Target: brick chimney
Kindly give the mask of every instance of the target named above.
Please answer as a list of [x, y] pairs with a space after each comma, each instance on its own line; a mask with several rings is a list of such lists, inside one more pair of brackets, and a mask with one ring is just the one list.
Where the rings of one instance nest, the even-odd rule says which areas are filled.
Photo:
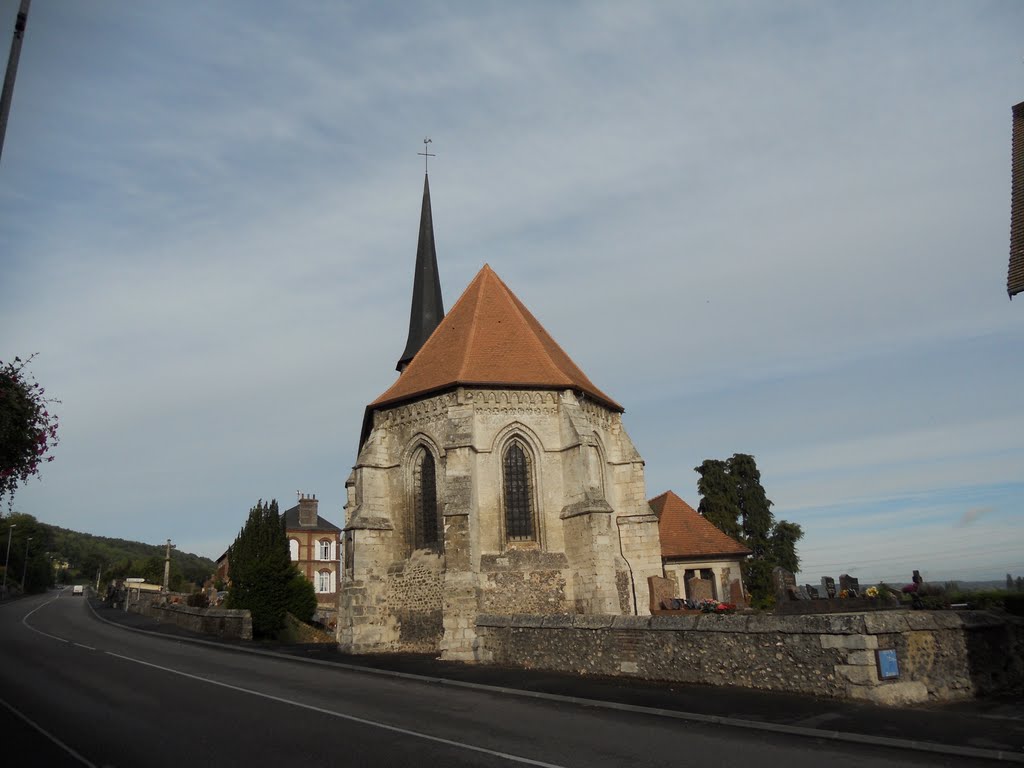
[[1010, 255], [1007, 288], [1010, 298], [1019, 293], [1024, 292], [1024, 101], [1011, 108], [1013, 116], [1011, 164], [1012, 170], [1010, 245]]
[[303, 527], [314, 527], [317, 525], [318, 513], [318, 501], [314, 494], [309, 494], [299, 493], [299, 524]]

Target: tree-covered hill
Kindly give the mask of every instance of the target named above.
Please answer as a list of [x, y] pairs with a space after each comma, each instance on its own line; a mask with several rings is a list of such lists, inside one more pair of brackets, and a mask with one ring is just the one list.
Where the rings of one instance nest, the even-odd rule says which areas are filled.
[[[99, 574], [104, 582], [114, 578], [141, 577], [152, 583], [163, 583], [166, 543], [152, 544], [93, 535], [46, 524], [27, 514], [15, 513], [0, 519], [0, 548], [6, 550], [8, 530], [12, 523], [8, 581], [19, 585], [24, 572], [27, 591], [42, 591], [53, 582], [70, 583], [81, 581], [94, 582]], [[193, 585], [200, 584], [213, 573], [216, 564], [208, 558], [172, 549], [171, 558], [170, 588], [175, 591], [191, 591]], [[26, 549], [29, 553], [27, 566], [25, 560]]]

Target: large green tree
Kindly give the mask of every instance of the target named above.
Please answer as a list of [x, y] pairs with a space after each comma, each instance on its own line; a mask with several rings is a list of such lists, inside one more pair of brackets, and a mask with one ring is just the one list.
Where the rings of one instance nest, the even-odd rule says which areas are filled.
[[25, 360], [16, 356], [11, 364], [0, 361], [0, 499], [8, 496], [8, 510], [12, 511], [14, 490], [33, 476], [38, 476], [40, 464], [54, 460], [51, 452], [58, 441], [58, 419], [51, 409], [56, 400], [45, 397], [45, 391], [26, 370], [33, 356]]
[[52, 581], [51, 558], [53, 554], [53, 541], [49, 526], [39, 522], [33, 515], [15, 512], [0, 520], [0, 557], [8, 557], [8, 539], [10, 539], [9, 558], [7, 565], [7, 583], [9, 588], [16, 584], [25, 593], [43, 592]]
[[230, 584], [227, 603], [229, 608], [247, 609], [251, 611], [253, 634], [257, 637], [273, 637], [285, 626], [285, 617], [292, 594], [289, 585], [297, 571], [291, 561], [282, 517], [279, 513], [276, 499], [266, 503], [261, 500], [250, 511], [249, 517], [229, 551]]
[[743, 573], [747, 589], [756, 603], [763, 604], [772, 598], [771, 570], [775, 567], [780, 566], [794, 572], [800, 569], [796, 546], [803, 534], [801, 525], [784, 520], [776, 521], [771, 510], [773, 502], [769, 500], [761, 483], [761, 476], [752, 455], [738, 453], [726, 460], [708, 459], [694, 469], [699, 475], [698, 490], [702, 497], [698, 509], [700, 513], [722, 531], [735, 538], [751, 549], [752, 555], [743, 564]]

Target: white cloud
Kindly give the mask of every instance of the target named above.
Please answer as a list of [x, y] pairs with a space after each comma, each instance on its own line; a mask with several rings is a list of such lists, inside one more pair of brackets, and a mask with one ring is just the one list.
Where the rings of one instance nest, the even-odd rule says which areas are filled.
[[[257, 497], [314, 491], [337, 523], [364, 405], [390, 384], [405, 337], [420, 192], [418, 142], [433, 136], [432, 191], [441, 274], [449, 307], [482, 263], [489, 262], [596, 382], [627, 407], [626, 424], [646, 461], [651, 495], [672, 486], [695, 504], [693, 468], [705, 457], [754, 452], [779, 515], [804, 522], [807, 559], [841, 533], [848, 556], [867, 564], [874, 545], [826, 510], [869, 521], [884, 540], [892, 503], [945, 488], [962, 510], [997, 506], [1001, 515], [1021, 515], [1020, 500], [990, 501], [986, 489], [1016, 481], [1024, 452], [1016, 383], [1023, 373], [1019, 308], [1003, 297], [1007, 251], [1009, 105], [1021, 98], [1014, 70], [1024, 12], [1015, 6], [724, 7], [701, 4], [473, 5], [442, 10], [331, 5], [283, 16], [270, 4], [229, 5], [33, 8], [0, 174], [0, 226], [9, 234], [0, 289], [0, 358], [37, 351], [36, 376], [65, 401], [59, 460], [18, 497], [18, 506], [58, 525], [148, 540], [189, 539], [214, 557], [230, 542]], [[1, 0], [0, 17], [13, 15], [16, 2]], [[984, 528], [986, 514], [962, 531]]]

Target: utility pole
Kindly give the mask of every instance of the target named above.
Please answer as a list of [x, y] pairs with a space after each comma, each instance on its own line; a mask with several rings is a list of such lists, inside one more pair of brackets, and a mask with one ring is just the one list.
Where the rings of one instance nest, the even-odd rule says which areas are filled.
[[28, 537], [26, 541], [25, 554], [23, 565], [23, 573], [21, 582], [21, 586], [22, 594], [25, 595], [25, 580], [27, 572], [28, 555], [29, 551], [29, 545], [33, 537]]
[[100, 582], [101, 573], [102, 569], [102, 563], [98, 568], [97, 572], [96, 583], [96, 589], [97, 595], [99, 594]]
[[165, 593], [169, 591], [170, 556], [171, 550], [177, 547], [171, 543], [171, 539], [167, 539], [166, 548], [165, 564], [163, 584], [162, 591]]
[[0, 597], [6, 597], [7, 592], [6, 589], [7, 574], [9, 563], [9, 556], [11, 544], [11, 535], [14, 527], [17, 525], [12, 523], [9, 527], [8, 543], [6, 552], [4, 576], [2, 589], [0, 589]]
[[17, 16], [2, 93], [0, 97], [0, 154], [2, 154], [3, 146], [11, 104], [19, 59], [31, 0], [21, 0]]

